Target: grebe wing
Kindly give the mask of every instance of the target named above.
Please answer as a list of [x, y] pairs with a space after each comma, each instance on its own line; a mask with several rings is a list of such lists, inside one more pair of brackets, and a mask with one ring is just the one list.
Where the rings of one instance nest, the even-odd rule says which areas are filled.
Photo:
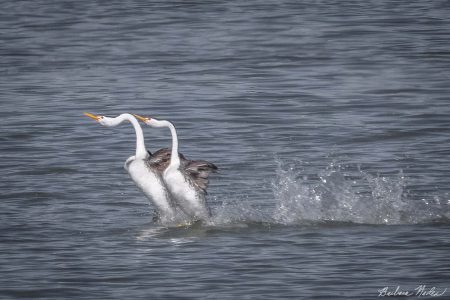
[[189, 160], [182, 163], [182, 171], [194, 185], [198, 189], [205, 194], [207, 194], [206, 190], [208, 186], [209, 182], [208, 178], [211, 173], [216, 173], [219, 168], [212, 163], [205, 161], [201, 160], [193, 161]]
[[[150, 168], [155, 169], [159, 172], [163, 173], [170, 163], [171, 155], [171, 150], [168, 148], [162, 148], [149, 156], [148, 161]], [[179, 153], [180, 157], [180, 159], [183, 163], [187, 160], [186, 159], [183, 154]]]

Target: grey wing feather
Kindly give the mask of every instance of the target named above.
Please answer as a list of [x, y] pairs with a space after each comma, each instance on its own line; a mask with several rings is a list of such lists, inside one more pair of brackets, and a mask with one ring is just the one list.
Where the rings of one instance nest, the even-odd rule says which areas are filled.
[[[150, 155], [147, 162], [150, 168], [156, 170], [161, 174], [163, 173], [170, 163], [171, 155], [171, 150], [167, 148], [163, 148]], [[179, 153], [180, 157], [180, 160], [183, 162], [187, 161], [183, 154]]]
[[[194, 161], [190, 160], [187, 160], [183, 154], [179, 153], [180, 157], [181, 163], [180, 169], [187, 177], [190, 182], [198, 189], [205, 194], [208, 186], [209, 182], [208, 178], [211, 173], [217, 172], [218, 168], [213, 164], [209, 162], [201, 160]], [[166, 148], [162, 148], [149, 156], [147, 162], [150, 168], [162, 174], [167, 167], [169, 166], [171, 157], [171, 149]]]
[[207, 194], [206, 190], [208, 186], [209, 182], [208, 178], [211, 173], [216, 173], [219, 168], [212, 163], [201, 160], [196, 161], [186, 161], [182, 169], [188, 176], [192, 183], [198, 188], [205, 194]]

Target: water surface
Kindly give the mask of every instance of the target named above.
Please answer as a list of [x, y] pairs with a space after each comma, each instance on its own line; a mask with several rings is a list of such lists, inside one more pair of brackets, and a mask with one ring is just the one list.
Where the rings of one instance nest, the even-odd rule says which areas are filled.
[[[4, 2], [0, 22], [0, 127], [1, 178], [0, 185], [0, 294], [2, 298], [81, 299], [237, 299], [364, 299], [378, 296], [378, 290], [386, 286], [411, 291], [423, 284], [450, 292], [449, 280], [450, 120], [450, 6], [448, 1], [246, 1], [204, 1], [38, 1]], [[171, 120], [179, 131], [181, 151], [191, 159], [205, 159], [218, 165], [221, 171], [210, 180], [209, 200], [214, 216], [211, 224], [169, 229], [152, 221], [153, 208], [126, 174], [122, 164], [134, 152], [134, 135], [131, 125], [105, 129], [81, 114], [85, 111], [114, 117], [125, 111]], [[145, 128], [146, 145], [152, 151], [170, 145], [169, 131]]]

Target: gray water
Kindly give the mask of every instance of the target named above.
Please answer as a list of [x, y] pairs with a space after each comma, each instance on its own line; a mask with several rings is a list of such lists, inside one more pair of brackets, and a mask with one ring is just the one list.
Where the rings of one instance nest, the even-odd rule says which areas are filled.
[[[205, 1], [38, 1], [3, 1], [0, 19], [0, 145], [2, 178], [0, 182], [0, 295], [2, 299], [364, 299], [377, 298], [384, 287], [412, 292], [421, 285], [442, 293], [440, 299], [450, 298], [450, 208], [450, 1]], [[107, 129], [82, 115], [84, 111], [112, 117], [127, 111], [172, 121], [179, 131], [181, 152], [191, 159], [204, 159], [215, 163], [221, 171], [211, 178], [208, 198], [213, 214], [213, 223], [170, 229], [152, 221], [153, 207], [132, 183], [122, 165], [134, 152], [134, 131], [129, 124]], [[170, 145], [170, 131], [144, 128], [147, 147], [152, 151]]]

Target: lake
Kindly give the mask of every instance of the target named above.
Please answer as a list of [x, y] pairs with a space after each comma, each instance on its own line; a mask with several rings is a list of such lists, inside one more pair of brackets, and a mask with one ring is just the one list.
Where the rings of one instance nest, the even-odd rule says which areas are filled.
[[[450, 6], [448, 1], [97, 1], [56, 1], [5, 1], [0, 19], [0, 97], [1, 117], [0, 145], [2, 177], [0, 184], [0, 297], [4, 299], [370, 299], [408, 292], [410, 297], [444, 299], [450, 296]], [[153, 207], [131, 180], [122, 165], [135, 152], [135, 135], [130, 124], [106, 129], [83, 115], [83, 111], [111, 117], [128, 112], [172, 121], [178, 130], [181, 152], [189, 158], [209, 160], [220, 168], [211, 178], [207, 197], [213, 216], [210, 223], [172, 228], [153, 221]], [[170, 130], [144, 127], [146, 145], [151, 151], [170, 146]]]

